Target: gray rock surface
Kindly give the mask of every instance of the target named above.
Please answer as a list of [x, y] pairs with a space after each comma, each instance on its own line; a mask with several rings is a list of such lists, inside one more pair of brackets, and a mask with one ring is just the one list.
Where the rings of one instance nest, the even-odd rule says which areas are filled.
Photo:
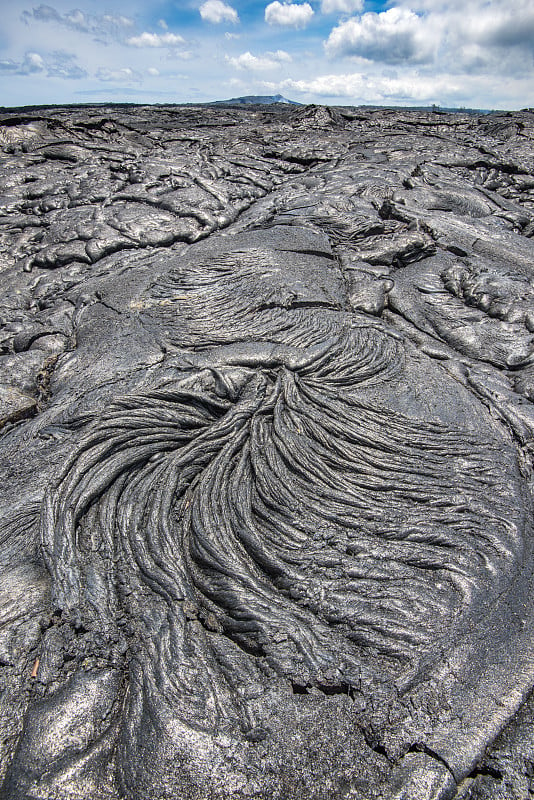
[[534, 795], [534, 545], [532, 525], [534, 406], [534, 113], [473, 115], [272, 105], [237, 108], [103, 107], [3, 110], [0, 115], [0, 440], [1, 458], [0, 573], [0, 779], [5, 800], [294, 800], [449, 800], [523, 800]]

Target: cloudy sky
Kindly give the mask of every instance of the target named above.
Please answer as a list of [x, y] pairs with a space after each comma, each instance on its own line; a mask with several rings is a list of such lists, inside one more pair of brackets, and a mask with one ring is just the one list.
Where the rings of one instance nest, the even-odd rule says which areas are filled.
[[273, 0], [78, 0], [54, 0], [53, 5], [27, 3], [22, 0], [3, 0], [0, 33], [0, 106], [46, 103], [128, 101], [144, 103], [201, 102], [250, 94], [277, 94], [305, 103], [408, 105], [435, 104], [443, 106], [513, 109], [534, 105], [534, 0], [393, 0], [385, 3], [374, 0]]

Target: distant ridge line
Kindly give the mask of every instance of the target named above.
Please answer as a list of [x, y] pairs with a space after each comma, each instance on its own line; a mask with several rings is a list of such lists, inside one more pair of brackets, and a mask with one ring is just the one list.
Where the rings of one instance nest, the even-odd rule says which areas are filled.
[[288, 99], [279, 94], [275, 95], [259, 96], [253, 95], [245, 96], [223, 100], [215, 101], [204, 104], [209, 106], [220, 105], [262, 105], [283, 104], [297, 106], [301, 106], [302, 104]]

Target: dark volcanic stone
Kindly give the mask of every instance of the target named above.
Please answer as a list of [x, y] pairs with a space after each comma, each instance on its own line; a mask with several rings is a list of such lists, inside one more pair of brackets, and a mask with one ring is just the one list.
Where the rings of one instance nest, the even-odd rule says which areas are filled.
[[338, 800], [519, 800], [534, 795], [534, 593], [532, 510], [534, 415], [534, 114], [473, 115], [272, 105], [268, 107], [98, 107], [3, 111], [0, 117], [0, 270], [0, 446], [2, 454], [0, 538], [0, 775], [5, 800]]

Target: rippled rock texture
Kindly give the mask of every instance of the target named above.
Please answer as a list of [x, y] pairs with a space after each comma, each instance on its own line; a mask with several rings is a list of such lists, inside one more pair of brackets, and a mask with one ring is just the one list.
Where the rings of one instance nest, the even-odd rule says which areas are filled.
[[532, 497], [534, 407], [534, 114], [473, 115], [311, 108], [92, 107], [5, 111], [0, 116], [1, 161], [0, 438], [1, 453], [0, 748], [4, 797], [8, 800], [294, 800], [385, 800], [518, 800], [534, 795], [534, 563]]

